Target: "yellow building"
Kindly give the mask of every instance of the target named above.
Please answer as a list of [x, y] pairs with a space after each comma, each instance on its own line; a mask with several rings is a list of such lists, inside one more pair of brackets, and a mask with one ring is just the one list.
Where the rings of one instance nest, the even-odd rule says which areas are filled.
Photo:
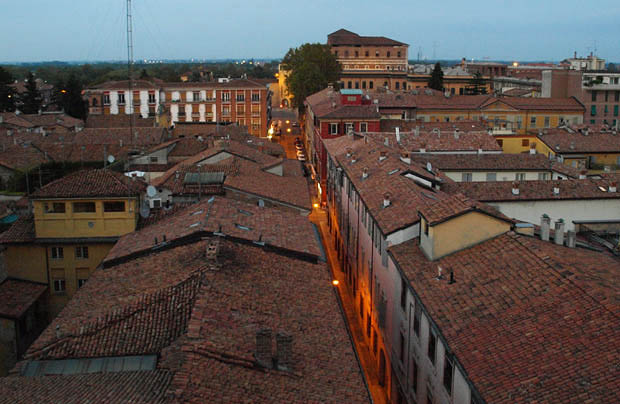
[[134, 231], [137, 225], [140, 194], [144, 187], [143, 183], [110, 170], [90, 170], [76, 172], [46, 185], [31, 195], [34, 215], [19, 219], [0, 239], [5, 248], [4, 254], [7, 273], [10, 278], [46, 284], [49, 288], [48, 315], [53, 319], [79, 287], [84, 284], [94, 269], [98, 266], [120, 236]]

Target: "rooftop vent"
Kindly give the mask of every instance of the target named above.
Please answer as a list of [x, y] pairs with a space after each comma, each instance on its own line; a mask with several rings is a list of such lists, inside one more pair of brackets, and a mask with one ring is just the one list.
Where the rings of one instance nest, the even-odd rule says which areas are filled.
[[553, 188], [553, 194], [555, 195], [559, 195], [560, 193], [560, 189], [558, 185], [555, 185]]
[[536, 144], [532, 142], [531, 144], [530, 142], [530, 151], [529, 149], [530, 154], [535, 155], [536, 153]]
[[364, 167], [362, 171], [363, 171], [362, 174], [362, 178], [365, 179], [368, 177], [368, 167]]
[[382, 161], [386, 159], [387, 157], [387, 152], [383, 150], [381, 151], [380, 152], [379, 161]]
[[541, 231], [540, 236], [542, 241], [547, 241], [549, 240], [550, 228], [550, 224], [551, 220], [549, 216], [547, 214], [543, 214], [541, 217]]
[[388, 193], [384, 193], [383, 198], [383, 207], [386, 208], [390, 206], [391, 202], [391, 195]]
[[555, 229], [554, 238], [555, 244], [559, 245], [563, 245], [564, 241], [564, 231], [565, 225], [564, 220], [560, 218], [560, 219], [555, 222]]
[[579, 179], [586, 179], [586, 177], [587, 171], [585, 170], [581, 170], [579, 174]]
[[608, 191], [609, 192], [613, 193], [617, 192], [617, 183], [615, 182], [610, 183]]
[[512, 183], [512, 194], [515, 195], [519, 195], [520, 193], [519, 187], [519, 183], [515, 181], [515, 182]]

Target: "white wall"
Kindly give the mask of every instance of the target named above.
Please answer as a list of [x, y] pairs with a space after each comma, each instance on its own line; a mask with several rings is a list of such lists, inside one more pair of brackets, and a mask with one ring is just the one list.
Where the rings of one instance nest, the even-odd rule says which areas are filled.
[[[199, 121], [201, 122], [205, 122], [206, 120], [206, 105], [204, 104], [200, 104], [199, 107], [199, 115], [200, 113]], [[202, 98], [202, 95], [201, 96]]]
[[552, 220], [552, 229], [554, 221], [563, 218], [566, 224], [565, 230], [574, 230], [573, 220], [617, 220], [620, 216], [620, 193], [618, 199], [575, 200], [522, 201], [492, 202], [488, 204], [495, 207], [508, 217], [535, 224], [540, 224], [541, 216], [545, 214], [549, 215]]
[[148, 90], [141, 90], [140, 93], [140, 113], [143, 119], [144, 118], [148, 118], [149, 111], [148, 98]]
[[496, 173], [496, 181], [516, 181], [516, 173], [525, 173], [525, 181], [539, 180], [539, 173], [543, 172], [548, 174], [548, 179], [553, 179], [552, 172], [548, 170], [532, 171], [467, 171], [465, 170], [461, 171], [441, 171], [456, 182], [462, 182], [462, 174], [468, 172], [472, 174], [472, 182], [485, 182], [487, 181], [486, 177], [487, 173]]
[[177, 103], [172, 103], [170, 106], [171, 121], [174, 122], [178, 122], [178, 116], [179, 104]]
[[110, 91], [109, 98], [110, 96], [110, 114], [116, 115], [119, 113], [118, 104], [118, 92], [116, 91]]

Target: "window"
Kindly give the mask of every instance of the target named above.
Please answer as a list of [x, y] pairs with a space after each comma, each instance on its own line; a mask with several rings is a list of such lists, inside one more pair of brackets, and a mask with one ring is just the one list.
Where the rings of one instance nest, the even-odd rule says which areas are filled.
[[110, 103], [110, 95], [108, 94], [104, 94], [103, 97], [103, 104], [105, 105], [109, 105]]
[[427, 355], [430, 360], [432, 364], [435, 364], [436, 358], [435, 359], [436, 353], [436, 336], [432, 330], [429, 330], [429, 337], [427, 351]]
[[462, 173], [462, 182], [472, 182], [472, 173]]
[[448, 394], [451, 395], [452, 388], [453, 370], [453, 364], [450, 358], [446, 355], [445, 354], [444, 365], [443, 380], [443, 384]]
[[89, 259], [88, 246], [78, 246], [76, 247], [75, 248], [75, 258], [78, 259]]
[[334, 51], [334, 54], [337, 58], [338, 56], [338, 51], [336, 51], [338, 50]]
[[373, 89], [374, 85], [373, 81], [370, 81], [369, 84], [369, 89]]
[[607, 116], [609, 109], [608, 110], [608, 105], [605, 105], [604, 108], [604, 115]]
[[104, 212], [124, 212], [125, 210], [125, 202], [123, 201], [111, 201], [109, 202], [104, 202]]
[[350, 81], [348, 81], [347, 86], [348, 89], [351, 89], [352, 87], [352, 82]]
[[596, 105], [592, 105], [591, 108], [590, 115], [592, 116], [596, 116]]
[[355, 57], [359, 57], [359, 51], [356, 50], [355, 53]]
[[522, 127], [522, 117], [520, 116], [519, 115], [516, 119], [516, 125], [517, 129], [521, 129]]
[[529, 147], [529, 140], [527, 139], [522, 139], [521, 143], [522, 147]]
[[397, 51], [397, 57], [399, 57], [400, 59], [401, 55], [401, 51]]
[[149, 93], [148, 96], [148, 103], [151, 104], [155, 104], [156, 102], [155, 94], [153, 93]]
[[429, 232], [429, 224], [427, 220], [423, 220], [424, 222], [423, 229], [424, 227], [424, 234], [428, 236]]
[[329, 123], [329, 134], [333, 135], [338, 134], [338, 123]]
[[421, 309], [420, 304], [416, 302], [414, 313], [414, 320], [413, 324], [414, 332], [417, 337], [419, 337], [420, 333], [420, 327]]
[[375, 52], [375, 56], [378, 57], [380, 56], [380, 53], [377, 49]]
[[373, 337], [372, 350], [374, 355], [376, 356], [377, 354], [378, 342], [378, 338], [376, 330], [373, 329]]
[[245, 96], [242, 92], [241, 94], [237, 93], [236, 96], [236, 101], [239, 102], [245, 102]]
[[395, 82], [395, 89], [399, 89], [400, 87], [400, 83], [399, 82]]
[[87, 279], [77, 279], [77, 284], [78, 288], [80, 288], [86, 283]]
[[412, 374], [411, 386], [414, 393], [418, 392], [417, 391], [418, 377], [418, 365], [415, 359], [413, 359], [412, 371], [411, 376]]
[[199, 102], [200, 100], [200, 92], [196, 91], [194, 91], [193, 94], [193, 102]]
[[66, 284], [65, 279], [54, 279], [53, 282], [54, 292], [58, 294], [60, 294], [65, 293], [66, 289]]
[[54, 259], [63, 259], [64, 257], [64, 252], [63, 247], [51, 247], [51, 258]]
[[620, 100], [620, 91], [616, 91], [615, 94], [614, 100], [615, 102], [619, 102]]
[[369, 51], [365, 51], [365, 57], [369, 57]]
[[45, 203], [44, 207], [45, 211], [45, 213], [65, 213], [65, 203], [63, 202], [56, 202], [52, 203]]
[[118, 93], [118, 104], [121, 105], [125, 104], [125, 94], [123, 93]]
[[74, 202], [73, 205], [73, 212], [76, 213], [91, 213], [96, 212], [96, 206], [94, 202]]
[[405, 279], [401, 279], [401, 295], [400, 304], [402, 309], [404, 310], [406, 309], [407, 293], [407, 281], [406, 283]]
[[538, 174], [538, 179], [541, 180], [548, 180], [549, 178], [549, 173], [543, 172], [539, 173]]
[[613, 116], [616, 117], [619, 115], [619, 107], [620, 106], [616, 105], [615, 104], [613, 112]]
[[608, 102], [609, 95], [609, 91], [605, 91], [605, 102]]
[[230, 92], [223, 92], [222, 95], [222, 101], [225, 102], [229, 102], [230, 100]]
[[536, 117], [534, 116], [533, 115], [530, 119], [530, 126], [533, 128], [537, 127], [536, 126]]
[[222, 115], [227, 116], [229, 116], [231, 111], [231, 109], [229, 105], [225, 105], [227, 106], [222, 106]]
[[351, 132], [354, 131], [354, 123], [346, 123], [344, 124], [345, 132], [348, 134], [351, 130]]
[[362, 89], [366, 89], [366, 81], [362, 81]]
[[405, 337], [402, 332], [399, 335], [399, 351], [400, 355], [399, 358], [400, 362], [404, 364], [405, 362]]
[[153, 199], [152, 201], [151, 199], [152, 208], [160, 208], [161, 206], [161, 199]]
[[390, 51], [387, 51], [386, 57], [389, 58], [391, 55]]
[[253, 102], [259, 102], [260, 100], [260, 93], [253, 93], [251, 96], [252, 103]]
[[359, 89], [359, 82], [356, 81], [355, 84], [355, 89]]
[[497, 142], [500, 147], [503, 147], [503, 139], [497, 139]]
[[544, 126], [545, 128], [549, 128], [550, 126], [550, 117], [546, 116], [544, 118]]
[[520, 181], [525, 181], [525, 178], [526, 174], [524, 173], [516, 173], [515, 176], [515, 180]]
[[591, 96], [591, 100], [592, 102], [596, 102], [597, 100], [597, 93], [596, 91], [592, 91]]
[[244, 115], [245, 113], [245, 106], [243, 105], [237, 105], [237, 115]]
[[496, 178], [497, 174], [493, 172], [491, 173], [487, 173], [486, 176], [486, 181], [488, 182], [492, 182], [496, 181]]
[[365, 122], [360, 122], [359, 126], [360, 130], [360, 132], [367, 132], [367, 123]]

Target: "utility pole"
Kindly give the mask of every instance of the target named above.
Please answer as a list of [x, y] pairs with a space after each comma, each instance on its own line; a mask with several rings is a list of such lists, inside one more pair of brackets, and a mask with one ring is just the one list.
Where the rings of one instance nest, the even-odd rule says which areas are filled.
[[129, 109], [130, 114], [129, 125], [130, 140], [133, 144], [134, 133], [133, 135], [134, 119], [134, 111], [133, 88], [133, 79], [132, 75], [133, 65], [133, 41], [132, 10], [132, 0], [127, 0], [127, 42], [128, 72], [129, 94], [128, 99], [130, 100]]

